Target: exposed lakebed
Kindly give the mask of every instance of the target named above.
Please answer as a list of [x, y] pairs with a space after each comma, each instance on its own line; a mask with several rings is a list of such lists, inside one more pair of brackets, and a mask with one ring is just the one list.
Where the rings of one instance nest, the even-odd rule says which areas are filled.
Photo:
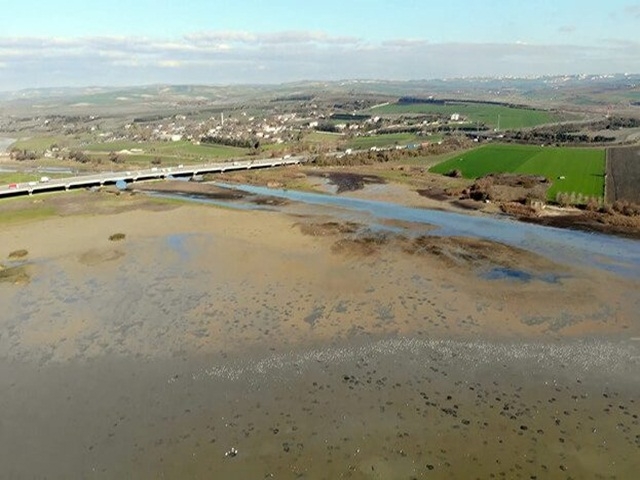
[[[384, 204], [354, 202], [343, 205], [287, 198], [287, 192], [260, 190], [225, 198], [197, 198], [243, 208], [240, 212], [195, 206], [141, 214], [126, 221], [127, 214], [83, 217], [82, 228], [101, 232], [102, 244], [91, 234], [68, 254], [40, 255], [33, 245], [11, 245], [11, 249], [28, 248], [29, 283], [0, 283], [0, 304], [7, 307], [0, 318], [0, 408], [2, 412], [0, 463], [5, 474], [13, 478], [440, 478], [635, 478], [640, 440], [640, 337], [638, 283], [628, 268], [599, 268], [602, 262], [634, 267], [635, 252], [631, 244], [546, 233], [512, 222], [494, 224], [488, 218], [445, 216]], [[580, 255], [592, 257], [598, 242], [605, 242], [598, 261], [576, 262]], [[102, 232], [125, 232], [124, 240], [110, 243]], [[46, 226], [50, 233], [69, 225], [64, 218]], [[0, 238], [8, 245], [20, 233], [16, 227]]]

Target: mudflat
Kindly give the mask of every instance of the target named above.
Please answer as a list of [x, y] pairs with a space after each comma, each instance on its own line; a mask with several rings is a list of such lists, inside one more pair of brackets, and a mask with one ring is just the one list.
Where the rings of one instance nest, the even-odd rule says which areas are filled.
[[[635, 478], [640, 440], [640, 305], [638, 281], [601, 270], [564, 265], [523, 249], [471, 237], [436, 237], [423, 225], [395, 221], [389, 230], [378, 231], [361, 218], [340, 219], [319, 207], [289, 215], [278, 211], [245, 211], [175, 203], [156, 208], [126, 196], [109, 198], [110, 208], [93, 215], [90, 201], [63, 216], [7, 224], [0, 230], [1, 262], [6, 270], [21, 268], [20, 281], [0, 281], [0, 412], [0, 465], [8, 478]], [[26, 249], [26, 257], [8, 260], [9, 253]]]

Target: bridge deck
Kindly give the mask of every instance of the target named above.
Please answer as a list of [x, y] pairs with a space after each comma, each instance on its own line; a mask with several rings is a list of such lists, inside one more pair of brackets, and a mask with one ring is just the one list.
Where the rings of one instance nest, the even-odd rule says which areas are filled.
[[4, 197], [22, 195], [30, 195], [48, 192], [114, 184], [119, 181], [132, 182], [172, 177], [189, 177], [209, 173], [218, 173], [229, 171], [275, 167], [299, 164], [307, 161], [306, 157], [290, 157], [284, 158], [264, 159], [202, 164], [176, 167], [154, 168], [141, 170], [118, 172], [112, 172], [55, 179], [51, 179], [46, 182], [25, 182], [6, 185], [0, 185], [0, 198]]

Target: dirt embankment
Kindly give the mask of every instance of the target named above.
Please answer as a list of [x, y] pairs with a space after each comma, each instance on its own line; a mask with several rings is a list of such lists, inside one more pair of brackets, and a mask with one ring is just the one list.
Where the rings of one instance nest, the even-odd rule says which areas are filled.
[[[447, 210], [481, 211], [492, 214], [503, 213], [529, 223], [640, 238], [640, 211], [631, 204], [618, 202], [604, 208], [593, 206], [587, 209], [550, 207], [545, 204], [546, 192], [550, 184], [544, 177], [528, 175], [504, 174], [489, 175], [470, 184], [468, 180], [435, 176], [410, 167], [393, 167], [385, 166], [386, 170], [377, 170], [372, 167], [344, 170], [325, 169], [321, 170], [277, 169], [271, 171], [242, 173], [225, 177], [225, 181], [299, 190], [314, 190], [312, 178], [325, 178], [336, 187], [336, 194], [366, 193], [369, 185], [385, 185], [390, 192], [393, 185], [402, 186], [404, 195], [391, 198], [382, 198], [385, 192], [375, 191], [381, 200], [412, 204], [407, 194], [412, 190], [432, 202], [426, 206], [414, 201], [417, 206]], [[222, 201], [242, 200], [262, 205], [279, 205], [287, 202], [273, 197], [258, 197], [204, 183], [174, 181], [164, 182], [141, 183], [136, 186], [137, 190], [191, 195]], [[394, 175], [400, 172], [401, 177], [396, 183]]]
[[514, 216], [519, 220], [530, 223], [561, 228], [567, 228], [622, 236], [636, 239], [640, 239], [640, 215], [630, 216], [619, 213], [612, 209], [604, 211], [597, 211], [579, 210], [574, 208], [568, 209], [555, 208], [550, 212], [541, 211], [516, 203], [501, 204], [501, 208], [504, 212]]
[[591, 204], [583, 208], [564, 208], [545, 205], [546, 192], [550, 185], [544, 177], [527, 175], [497, 174], [480, 178], [468, 187], [456, 188], [440, 188], [436, 187], [416, 190], [420, 195], [471, 210], [485, 210], [491, 212], [500, 211], [528, 223], [624, 236], [631, 238], [640, 238], [640, 208], [627, 202], [617, 201], [610, 205], [602, 206]]
[[245, 192], [218, 187], [214, 185], [194, 182], [176, 181], [161, 181], [159, 182], [149, 182], [136, 184], [135, 189], [140, 191], [151, 192], [156, 192], [173, 194], [192, 195], [217, 200], [240, 200], [247, 196]]

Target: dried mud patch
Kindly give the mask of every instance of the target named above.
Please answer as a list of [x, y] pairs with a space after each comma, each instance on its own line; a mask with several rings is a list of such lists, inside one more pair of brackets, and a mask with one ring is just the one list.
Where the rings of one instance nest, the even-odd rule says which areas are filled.
[[364, 227], [363, 225], [353, 222], [342, 222], [328, 221], [330, 222], [316, 223], [296, 223], [295, 226], [298, 227], [303, 234], [316, 237], [321, 236], [333, 236], [343, 234], [353, 234]]
[[401, 238], [398, 242], [403, 252], [413, 256], [426, 256], [439, 259], [450, 266], [470, 267], [481, 268], [489, 265], [506, 267], [520, 270], [527, 269], [553, 268], [555, 264], [531, 252], [497, 242], [467, 237], [448, 237], [420, 236], [416, 238]]
[[18, 249], [20, 250], [15, 250], [9, 253], [8, 257], [10, 261], [11, 260], [22, 259], [28, 256], [28, 250], [24, 249]]
[[470, 269], [479, 270], [497, 267], [519, 271], [555, 271], [559, 268], [555, 263], [531, 252], [501, 243], [468, 237], [445, 237], [426, 235], [412, 235], [411, 229], [404, 229], [404, 233], [374, 231], [352, 223], [327, 222], [319, 224], [297, 224], [304, 234], [316, 236], [330, 236], [337, 237], [330, 250], [335, 254], [366, 257], [387, 253], [400, 253], [404, 255], [436, 261], [446, 268], [454, 269], [458, 268], [465, 272]]
[[244, 199], [248, 195], [243, 192], [224, 188], [209, 184], [180, 181], [170, 181], [142, 183], [136, 185], [136, 190], [163, 193], [171, 193], [185, 195], [192, 195], [213, 200], [226, 200], [230, 201]]
[[378, 220], [378, 224], [385, 226], [399, 229], [411, 232], [421, 232], [430, 231], [436, 229], [436, 227], [432, 225], [419, 222], [415, 222], [396, 219], [389, 219], [383, 218]]
[[290, 204], [289, 200], [283, 198], [267, 196], [259, 196], [251, 200], [251, 202], [257, 205], [264, 206], [282, 206]]
[[323, 172], [318, 174], [318, 175], [329, 179], [331, 183], [337, 186], [337, 193], [361, 190], [367, 185], [374, 184], [385, 184], [386, 182], [383, 178], [376, 175], [372, 175], [347, 172]]
[[353, 238], [344, 238], [335, 242], [332, 247], [332, 252], [339, 254], [343, 254], [361, 256], [370, 256], [381, 252], [383, 248], [392, 243], [394, 236], [384, 233], [369, 233]]

